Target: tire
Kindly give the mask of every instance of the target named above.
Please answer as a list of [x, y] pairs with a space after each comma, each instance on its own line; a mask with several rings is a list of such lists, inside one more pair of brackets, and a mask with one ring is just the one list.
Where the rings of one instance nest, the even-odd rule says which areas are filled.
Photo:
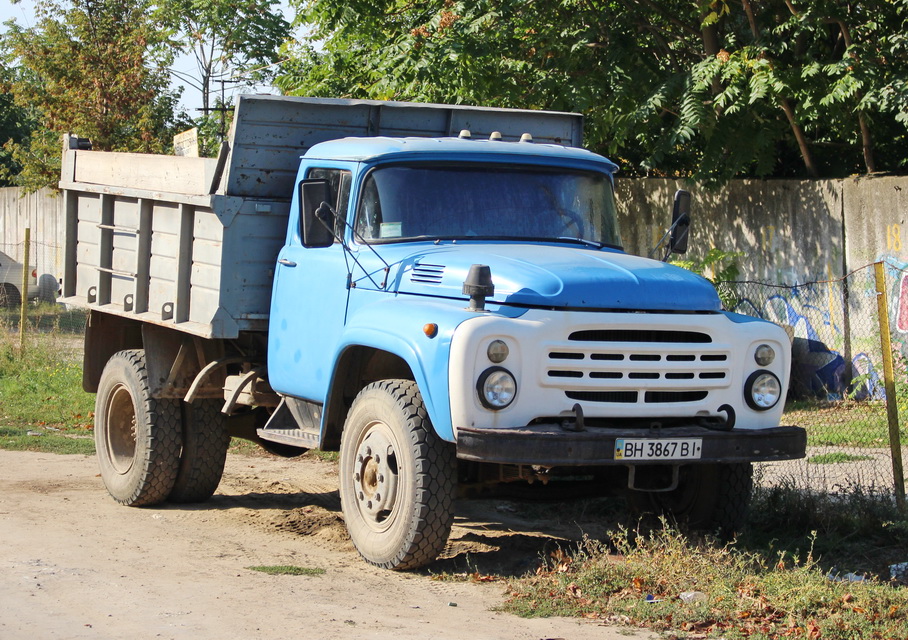
[[206, 501], [215, 491], [221, 479], [230, 442], [225, 416], [220, 410], [222, 404], [219, 400], [203, 399], [190, 404], [182, 402], [182, 447], [178, 474], [174, 485], [168, 497], [169, 501], [179, 503], [193, 503]]
[[680, 469], [679, 486], [671, 492], [648, 492], [628, 490], [627, 495], [628, 506], [638, 515], [663, 515], [693, 530], [716, 532], [723, 538], [729, 538], [742, 530], [747, 516], [753, 485], [751, 463], [724, 464], [688, 465]]
[[159, 503], [166, 499], [174, 485], [179, 467], [181, 442], [180, 400], [151, 398], [143, 350], [129, 350], [115, 353], [105, 366], [99, 384], [96, 400], [95, 423], [95, 442], [102, 479], [110, 495], [119, 503], [129, 506], [147, 506]]
[[18, 308], [21, 304], [21, 297], [19, 289], [10, 283], [0, 283], [0, 307], [9, 308]]
[[456, 481], [456, 458], [454, 445], [440, 439], [433, 430], [416, 383], [405, 380], [386, 380], [370, 384], [358, 394], [349, 412], [342, 436], [340, 456], [340, 497], [347, 529], [360, 555], [368, 562], [381, 568], [405, 570], [421, 567], [434, 561], [447, 543], [453, 520], [453, 505]]

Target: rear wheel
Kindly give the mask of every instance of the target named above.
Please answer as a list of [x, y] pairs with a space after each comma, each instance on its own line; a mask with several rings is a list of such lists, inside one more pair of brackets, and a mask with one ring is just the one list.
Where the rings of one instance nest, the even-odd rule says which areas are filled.
[[419, 390], [414, 382], [405, 380], [387, 380], [374, 383], [362, 390], [353, 403], [343, 431], [340, 456], [340, 495], [347, 529], [360, 555], [369, 562], [383, 568], [401, 570], [417, 568], [434, 561], [446, 544], [453, 520], [453, 504], [456, 475], [456, 459], [454, 446], [436, 435], [427, 416]]
[[743, 528], [749, 507], [753, 485], [752, 476], [752, 465], [748, 463], [716, 464], [688, 465], [680, 469], [679, 484], [675, 490], [667, 492], [648, 492], [628, 490], [627, 495], [628, 505], [638, 514], [664, 515], [695, 530], [717, 532], [724, 537], [731, 537]]
[[115, 353], [106, 364], [100, 379], [96, 400], [95, 423], [95, 442], [102, 480], [110, 494], [117, 502], [129, 506], [144, 506], [156, 504], [166, 499], [176, 480], [180, 459], [181, 437], [179, 400], [153, 398], [150, 394], [143, 350], [129, 350]]
[[215, 492], [222, 476], [230, 440], [226, 424], [226, 417], [220, 410], [222, 404], [219, 400], [203, 399], [190, 404], [182, 402], [182, 450], [180, 456], [180, 465], [176, 481], [168, 497], [169, 501], [181, 503], [204, 502]]
[[21, 306], [21, 295], [19, 289], [10, 283], [0, 283], [0, 307], [11, 308], [15, 308]]

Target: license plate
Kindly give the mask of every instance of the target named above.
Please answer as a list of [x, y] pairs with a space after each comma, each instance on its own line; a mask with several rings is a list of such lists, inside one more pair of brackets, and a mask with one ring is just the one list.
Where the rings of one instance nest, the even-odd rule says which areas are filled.
[[694, 438], [667, 438], [663, 439], [616, 439], [615, 460], [679, 460], [700, 459], [702, 452], [702, 439]]

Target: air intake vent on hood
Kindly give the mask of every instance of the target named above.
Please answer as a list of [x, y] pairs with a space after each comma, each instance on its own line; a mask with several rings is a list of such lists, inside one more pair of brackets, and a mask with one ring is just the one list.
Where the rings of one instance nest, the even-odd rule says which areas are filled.
[[418, 263], [413, 266], [410, 278], [412, 283], [431, 284], [441, 284], [443, 275], [445, 269], [445, 265], [422, 264]]

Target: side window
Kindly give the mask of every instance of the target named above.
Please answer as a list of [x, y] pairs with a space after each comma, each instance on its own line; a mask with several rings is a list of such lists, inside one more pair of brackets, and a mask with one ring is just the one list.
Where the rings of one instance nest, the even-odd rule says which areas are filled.
[[309, 170], [306, 178], [326, 180], [329, 185], [333, 206], [338, 216], [335, 227], [335, 236], [343, 237], [345, 229], [345, 221], [348, 211], [351, 181], [351, 172], [346, 170], [326, 168], [314, 168]]

